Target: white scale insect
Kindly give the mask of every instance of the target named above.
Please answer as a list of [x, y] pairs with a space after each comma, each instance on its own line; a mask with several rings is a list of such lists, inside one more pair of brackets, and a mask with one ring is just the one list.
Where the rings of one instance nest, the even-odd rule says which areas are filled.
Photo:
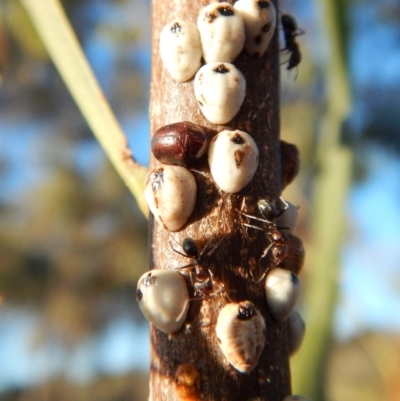
[[245, 33], [244, 24], [241, 16], [230, 3], [222, 2], [224, 3], [212, 3], [201, 10], [197, 20], [197, 24], [200, 34], [203, 51], [203, 56], [206, 63], [221, 62], [232, 62], [239, 54], [243, 48], [245, 40]]
[[246, 38], [244, 48], [245, 52], [251, 57], [259, 57], [264, 54], [271, 40], [276, 28], [276, 11], [273, 3], [269, 0], [238, 0], [234, 5], [235, 10], [239, 12], [242, 17], [244, 23]]
[[155, 269], [142, 275], [138, 282], [136, 296], [140, 308], [145, 317], [160, 330], [168, 334], [173, 334], [180, 330], [185, 320], [189, 306], [189, 296], [186, 282], [183, 276], [176, 271]]
[[233, 64], [220, 62], [216, 62], [207, 64], [200, 68], [195, 77], [194, 82], [194, 92], [201, 111], [207, 120], [215, 124], [225, 124], [232, 120], [239, 111], [244, 100], [246, 88], [246, 82], [243, 75]]
[[[196, 242], [192, 238], [188, 237], [183, 240], [181, 246], [183, 252], [175, 249], [170, 240], [170, 245], [173, 251], [186, 258], [191, 258], [193, 262], [173, 270], [168, 270], [154, 269], [142, 275], [138, 282], [136, 297], [142, 312], [149, 321], [162, 331], [168, 334], [173, 334], [180, 330], [185, 320], [190, 301], [203, 299], [217, 295], [223, 290], [223, 286], [214, 282], [212, 272], [202, 264], [211, 255], [223, 240], [223, 237], [214, 243], [210, 241], [199, 254]], [[188, 276], [196, 294], [200, 295], [200, 297], [194, 298], [189, 298], [186, 282], [184, 275]]]
[[180, 82], [185, 82], [191, 79], [197, 72], [201, 65], [202, 53], [202, 49], [200, 37], [196, 24], [190, 21], [184, 21], [180, 19], [176, 19], [164, 27], [160, 34], [160, 56], [166, 69], [175, 81]]
[[211, 141], [208, 153], [208, 161], [212, 177], [219, 188], [228, 193], [234, 193], [238, 192], [248, 184], [252, 179], [258, 167], [259, 159], [259, 153], [258, 148], [252, 137], [247, 133], [238, 130], [234, 131], [224, 130], [216, 135]]

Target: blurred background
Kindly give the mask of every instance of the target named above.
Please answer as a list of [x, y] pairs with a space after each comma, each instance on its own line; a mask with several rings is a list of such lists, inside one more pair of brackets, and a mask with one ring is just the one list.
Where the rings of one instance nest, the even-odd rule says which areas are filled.
[[[138, 309], [135, 297], [136, 281], [147, 269], [147, 225], [133, 198], [106, 159], [37, 36], [22, 5], [16, 0], [0, 0], [0, 401], [72, 401], [145, 401], [148, 394], [149, 350], [148, 325]], [[400, 3], [396, 0], [301, 0], [281, 0], [281, 11], [293, 14], [306, 34], [298, 36], [303, 58], [298, 70], [287, 71], [282, 64], [282, 138], [297, 145], [302, 153], [301, 175], [284, 192], [285, 198], [300, 206], [300, 219], [296, 233], [306, 243], [307, 257], [302, 273], [303, 299], [299, 309], [307, 323], [305, 346], [292, 358], [293, 390], [317, 401], [400, 401], [400, 241], [398, 233], [400, 225], [400, 23]], [[150, 78], [150, 2], [146, 0], [63, 0], [64, 7], [101, 86], [140, 163], [148, 165], [149, 139], [148, 107]], [[332, 29], [332, 20], [338, 21], [338, 30]], [[282, 51], [282, 63], [289, 55]]]

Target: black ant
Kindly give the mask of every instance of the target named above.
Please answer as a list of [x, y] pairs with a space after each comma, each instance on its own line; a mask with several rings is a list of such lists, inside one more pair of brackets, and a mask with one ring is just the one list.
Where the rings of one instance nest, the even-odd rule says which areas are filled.
[[[284, 212], [288, 209], [289, 205], [282, 197], [278, 197], [276, 201], [272, 202], [265, 200], [267, 199], [262, 199], [257, 202], [257, 205], [260, 212], [263, 216], [265, 218], [269, 220], [274, 220], [281, 216]], [[280, 204], [279, 206], [277, 205]]]
[[266, 275], [269, 268], [277, 266], [289, 255], [289, 248], [285, 243], [286, 239], [277, 226], [275, 220], [288, 208], [288, 204], [283, 198], [279, 197], [279, 201], [283, 204], [283, 208], [278, 209], [277, 205], [264, 199], [260, 200], [257, 204], [260, 212], [264, 218], [260, 218], [255, 216], [244, 213], [240, 213], [249, 218], [265, 223], [266, 228], [262, 228], [251, 224], [244, 223], [245, 226], [265, 232], [270, 243], [264, 250], [260, 258], [261, 259], [265, 257], [269, 252], [271, 264], [258, 281], [259, 283]]
[[223, 238], [216, 243], [205, 255], [204, 253], [210, 243], [209, 241], [199, 255], [197, 243], [192, 238], [188, 237], [183, 240], [181, 246], [183, 253], [174, 248], [170, 240], [169, 242], [172, 250], [184, 257], [193, 259], [193, 263], [188, 264], [184, 266], [179, 267], [179, 269], [186, 269], [190, 268], [190, 278], [195, 291], [203, 296], [211, 296], [216, 295], [223, 290], [222, 285], [219, 290], [213, 292], [214, 288], [213, 275], [211, 271], [203, 266], [202, 263], [205, 259], [211, 255], [222, 241]]
[[297, 23], [294, 17], [288, 14], [282, 14], [281, 18], [281, 22], [284, 33], [285, 43], [285, 48], [282, 50], [289, 50], [290, 54], [289, 60], [286, 62], [288, 63], [287, 70], [290, 70], [296, 67], [300, 64], [302, 56], [300, 50], [299, 45], [296, 41], [296, 37], [304, 33], [303, 30], [298, 29]]
[[260, 221], [267, 224], [266, 230], [257, 226], [245, 223], [244, 225], [251, 228], [266, 232], [266, 235], [270, 243], [264, 250], [261, 256], [261, 260], [263, 258], [270, 252], [272, 265], [275, 266], [279, 265], [286, 257], [288, 254], [288, 248], [285, 242], [285, 237], [279, 230], [275, 223], [269, 220], [256, 217], [248, 214], [242, 213], [246, 217]]

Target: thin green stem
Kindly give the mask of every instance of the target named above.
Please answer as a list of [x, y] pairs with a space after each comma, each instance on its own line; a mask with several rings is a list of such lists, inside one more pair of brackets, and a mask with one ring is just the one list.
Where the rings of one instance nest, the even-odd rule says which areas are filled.
[[334, 0], [322, 0], [318, 4], [322, 9], [322, 17], [321, 25], [326, 33], [326, 41], [329, 55], [325, 63], [324, 74], [327, 92], [325, 113], [320, 126], [320, 140], [317, 151], [319, 173], [316, 180], [313, 204], [313, 224], [312, 228], [313, 248], [309, 254], [309, 264], [310, 269], [304, 301], [305, 318], [307, 331], [304, 343], [299, 353], [292, 362], [293, 386], [295, 392], [309, 397], [315, 401], [324, 400], [324, 389], [326, 370], [326, 362], [332, 338], [332, 321], [337, 300], [340, 263], [340, 251], [345, 235], [345, 204], [351, 181], [352, 155], [351, 151], [340, 143], [342, 125], [351, 107], [350, 90], [342, 45], [345, 41], [339, 22], [340, 12], [338, 2]]
[[148, 210], [143, 193], [145, 177], [147, 173], [147, 169], [139, 164], [134, 160], [126, 138], [113, 113], [95, 77], [79, 44], [71, 26], [58, 0], [20, 0], [31, 19], [42, 41], [60, 74], [91, 129], [119, 174], [136, 199], [140, 209], [147, 216]]

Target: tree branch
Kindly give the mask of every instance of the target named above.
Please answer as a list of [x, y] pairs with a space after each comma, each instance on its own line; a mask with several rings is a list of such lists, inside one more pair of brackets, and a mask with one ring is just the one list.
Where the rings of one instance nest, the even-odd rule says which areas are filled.
[[[185, 400], [179, 396], [182, 366], [189, 364], [201, 374], [195, 376], [201, 390], [190, 399], [243, 401], [250, 400], [280, 401], [290, 393], [290, 378], [286, 326], [273, 320], [267, 308], [263, 285], [251, 276], [260, 277], [265, 271], [267, 262], [265, 258], [258, 263], [267, 243], [265, 233], [245, 226], [240, 211], [243, 205], [247, 213], [256, 214], [257, 200], [262, 199], [276, 200], [280, 193], [281, 167], [279, 133], [279, 50], [277, 29], [266, 53], [261, 58], [251, 58], [242, 53], [233, 63], [246, 77], [247, 86], [245, 100], [237, 116], [227, 125], [213, 125], [203, 117], [194, 95], [193, 82], [176, 83], [162, 65], [159, 53], [159, 38], [162, 28], [175, 18], [196, 22], [200, 9], [210, 2], [203, 0], [194, 2], [153, 0], [152, 40], [153, 56], [150, 112], [152, 133], [164, 125], [186, 120], [204, 127], [215, 134], [225, 129], [234, 130], [238, 129], [249, 133], [257, 143], [260, 154], [260, 164], [252, 181], [237, 194], [229, 194], [218, 190], [210, 175], [209, 169], [206, 161], [196, 166], [197, 196], [196, 208], [184, 229], [176, 233], [169, 233], [152, 220], [151, 245], [152, 257], [151, 268], [171, 269], [188, 264], [187, 260], [172, 250], [168, 242], [172, 238], [180, 244], [185, 237], [192, 237], [201, 249], [210, 242], [215, 243], [222, 240], [216, 249], [204, 262], [213, 274], [213, 282], [224, 289], [220, 294], [201, 300], [192, 300], [184, 326], [177, 334], [170, 336], [151, 326], [151, 369], [150, 400]], [[255, 304], [266, 320], [267, 336], [265, 347], [255, 370], [247, 374], [240, 373], [228, 363], [221, 352], [215, 333], [215, 326], [219, 311], [227, 302], [249, 300]], [[158, 162], [152, 157], [151, 167], [159, 166]]]

